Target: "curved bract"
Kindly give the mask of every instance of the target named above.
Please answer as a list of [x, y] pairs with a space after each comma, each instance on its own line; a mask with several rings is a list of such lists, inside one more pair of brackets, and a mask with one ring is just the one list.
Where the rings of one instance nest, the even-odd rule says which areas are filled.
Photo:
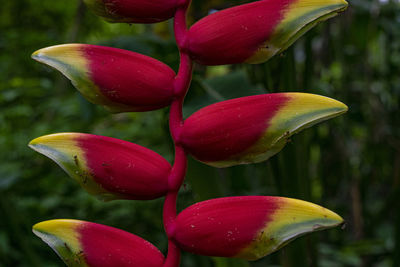
[[179, 0], [84, 0], [87, 6], [97, 15], [104, 18], [106, 21], [114, 23], [154, 23], [163, 21], [172, 18], [179, 5]]
[[122, 199], [154, 199], [165, 195], [168, 190], [168, 177], [171, 167], [169, 163], [162, 157], [158, 154], [144, 147], [125, 141], [109, 137], [78, 133], [60, 133], [40, 137], [35, 139], [30, 142], [29, 146], [33, 149], [55, 161], [59, 165], [88, 192], [103, 200]]
[[280, 197], [256, 196], [246, 196], [244, 197], [231, 197], [215, 199], [197, 203], [183, 210], [177, 217], [175, 239], [181, 248], [192, 253], [210, 256], [243, 258], [249, 260], [255, 260], [265, 256], [277, 250], [296, 238], [307, 233], [334, 227], [343, 223], [343, 219], [337, 214], [318, 205], [300, 200]]
[[274, 55], [283, 51], [301, 36], [319, 22], [327, 19], [336, 15], [347, 7], [347, 2], [343, 0], [262, 0], [226, 9], [207, 16], [196, 23], [190, 28], [188, 38], [188, 50], [193, 59], [203, 65], [217, 65], [241, 63], [261, 63], [266, 61]]
[[32, 56], [35, 60], [48, 65], [58, 70], [71, 80], [73, 84], [82, 94], [86, 99], [95, 104], [101, 105], [113, 112], [138, 111], [146, 111], [158, 109], [168, 106], [171, 102], [174, 96], [173, 87], [175, 72], [169, 67], [163, 63], [147, 56], [125, 50], [101, 46], [81, 44], [66, 44], [46, 48], [36, 51]]
[[206, 107], [192, 114], [185, 122], [180, 136], [180, 140], [187, 151], [197, 159], [210, 165], [218, 167], [226, 167], [239, 164], [254, 163], [264, 161], [278, 152], [284, 147], [290, 136], [317, 123], [339, 115], [347, 111], [347, 106], [340, 102], [330, 98], [306, 93], [276, 93], [238, 98], [217, 103]]
[[84, 221], [61, 219], [41, 222], [33, 226], [33, 232], [51, 247], [66, 264], [68, 266], [73, 266], [80, 267], [84, 266], [97, 267], [135, 267], [139, 266], [144, 267], [163, 267], [164, 257], [157, 248], [147, 241], [133, 234], [112, 227]]
[[169, 127], [174, 145], [175, 155], [173, 167], [157, 153], [141, 146], [115, 138], [79, 133], [62, 133], [43, 136], [30, 141], [29, 146], [57, 163], [88, 192], [103, 200], [124, 199], [149, 200], [165, 196], [163, 208], [163, 224], [168, 240], [168, 254], [166, 258], [156, 247], [140, 237], [112, 227], [78, 220], [54, 220], [37, 223], [32, 231], [50, 246], [68, 266], [114, 267], [178, 267], [180, 263], [181, 249], [197, 254], [221, 257], [233, 257], [256, 260], [277, 250], [301, 235], [337, 226], [343, 223], [343, 219], [335, 213], [320, 206], [305, 201], [280, 197], [254, 196], [220, 198], [197, 203], [177, 214], [177, 198], [186, 174], [188, 153], [206, 164], [218, 167], [260, 162], [279, 152], [294, 133], [347, 111], [347, 105], [330, 98], [306, 93], [282, 93], [251, 96], [220, 102], [201, 109], [184, 121], [182, 108], [193, 74], [193, 60], [205, 65], [216, 65], [238, 63], [260, 63], [283, 51], [308, 30], [319, 22], [336, 15], [347, 7], [346, 0], [260, 0], [214, 13], [197, 22], [189, 30], [186, 23], [188, 9], [192, 0], [82, 0], [97, 14], [110, 22], [152, 23], [166, 20], [174, 16], [174, 33], [180, 58], [177, 76], [170, 67], [152, 58], [125, 50], [86, 44], [68, 44], [49, 47], [36, 51], [31, 57], [56, 69], [68, 77], [85, 98], [114, 112], [127, 112], [148, 111], [170, 106]]

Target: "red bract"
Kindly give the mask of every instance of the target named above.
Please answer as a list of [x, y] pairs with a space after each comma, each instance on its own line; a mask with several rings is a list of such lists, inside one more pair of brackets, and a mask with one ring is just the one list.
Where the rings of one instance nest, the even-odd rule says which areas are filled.
[[240, 63], [246, 62], [251, 63], [260, 63], [283, 51], [308, 30], [318, 22], [331, 17], [344, 10], [347, 6], [347, 2], [343, 0], [262, 0], [226, 9], [212, 14], [195, 23], [189, 30], [187, 48], [192, 58], [203, 65], [216, 65]]
[[154, 23], [166, 20], [172, 18], [179, 5], [180, 0], [83, 0], [97, 15], [102, 17], [109, 22], [141, 23]]
[[108, 226], [83, 221], [73, 220], [51, 220], [36, 224], [33, 228], [34, 233], [50, 246], [68, 266], [112, 267], [159, 267], [163, 266], [164, 257], [160, 251], [150, 243], [143, 239], [130, 233]]
[[275, 251], [300, 235], [340, 225], [344, 220], [332, 211], [308, 202], [287, 198], [258, 196], [221, 198], [198, 203], [177, 214], [176, 203], [179, 190], [184, 180], [187, 166], [187, 153], [212, 166], [221, 167], [263, 161], [280, 151], [288, 141], [290, 136], [321, 121], [334, 117], [347, 111], [347, 106], [336, 100], [316, 95], [300, 93], [286, 93], [252, 96], [220, 102], [201, 109], [184, 121], [182, 108], [192, 77], [194, 59], [203, 64], [213, 65], [246, 62], [259, 63], [284, 50], [305, 32], [319, 22], [335, 15], [347, 7], [345, 0], [262, 0], [224, 10], [208, 16], [187, 29], [186, 16], [191, 0], [84, 0], [96, 13], [111, 22], [129, 22], [152, 23], [174, 17], [174, 33], [180, 56], [180, 63], [177, 75], [171, 68], [156, 60], [133, 52], [101, 46], [74, 44], [55, 46], [39, 50], [32, 57], [61, 71], [89, 101], [104, 106], [114, 112], [135, 111], [147, 111], [170, 106], [169, 127], [174, 144], [175, 155], [173, 167], [157, 153], [140, 146], [114, 138], [78, 133], [63, 133], [39, 137], [30, 143], [30, 147], [54, 160], [88, 192], [102, 199], [153, 199], [164, 195], [163, 222], [168, 239], [168, 255], [165, 259], [158, 249], [139, 237], [117, 229], [92, 223], [72, 220], [58, 220], [43, 222], [34, 226], [34, 232], [54, 249], [68, 266], [119, 267], [179, 267], [181, 248], [194, 253], [212, 256], [241, 258], [255, 260]]
[[33, 54], [33, 58], [58, 70], [71, 80], [75, 87], [91, 102], [97, 104], [102, 105], [114, 112], [133, 111], [146, 111], [158, 109], [169, 105], [174, 97], [174, 80], [175, 74], [173, 70], [163, 63], [152, 58], [136, 53], [124, 50], [100, 46], [80, 44], [68, 44], [45, 48], [37, 51]]
[[187, 251], [202, 255], [224, 257], [236, 257], [255, 260], [273, 252], [297, 237], [307, 233], [333, 227], [343, 223], [343, 219], [331, 211], [317, 205], [307, 202], [290, 198], [259, 196], [248, 196], [244, 197], [230, 197], [210, 200], [194, 204], [181, 212], [178, 216], [176, 222], [176, 229], [174, 237], [181, 248]]
[[321, 121], [337, 116], [347, 111], [347, 106], [340, 102], [326, 97], [303, 93], [277, 93], [244, 97], [221, 102], [206, 107], [196, 112], [185, 121], [180, 137], [180, 141], [187, 151], [199, 160], [216, 167], [224, 167], [239, 164], [259, 162], [267, 159], [281, 150], [287, 142], [290, 136]]
[[47, 156], [53, 160], [58, 164], [87, 191], [103, 200], [120, 199], [153, 199], [165, 195], [168, 190], [168, 177], [171, 167], [169, 163], [162, 157], [158, 154], [144, 147], [125, 141], [109, 137], [78, 133], [63, 133], [44, 136], [35, 139], [29, 143], [31, 148]]

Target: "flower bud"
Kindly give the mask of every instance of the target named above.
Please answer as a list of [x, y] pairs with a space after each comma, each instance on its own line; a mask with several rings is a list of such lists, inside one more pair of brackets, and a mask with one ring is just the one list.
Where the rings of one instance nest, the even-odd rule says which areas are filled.
[[175, 73], [172, 69], [163, 63], [152, 58], [136, 53], [125, 50], [93, 45], [77, 44], [67, 44], [45, 48], [37, 51], [32, 55], [33, 59], [50, 66], [58, 70], [71, 80], [73, 84], [82, 94], [86, 99], [95, 104], [102, 105], [113, 112], [138, 111], [146, 111], [158, 109], [168, 106], [171, 102], [174, 95], [173, 90]]
[[217, 65], [241, 63], [263, 63], [273, 56], [284, 51], [302, 35], [318, 23], [336, 15], [347, 8], [348, 3], [344, 0], [262, 0], [226, 9], [207, 16], [196, 23], [190, 28], [188, 38], [188, 50], [194, 60], [204, 65]]
[[163, 21], [173, 17], [179, 4], [179, 0], [84, 0], [87, 6], [97, 15], [104, 18], [107, 22], [141, 23], [154, 23]]
[[164, 257], [157, 248], [147, 241], [133, 234], [112, 227], [84, 221], [74, 220], [59, 219], [57, 220], [44, 221], [33, 226], [33, 232], [52, 248], [67, 266], [74, 266], [107, 267], [122, 266], [127, 267], [131, 266], [152, 267], [163, 267]]
[[61, 167], [87, 191], [91, 194], [103, 200], [122, 199], [138, 199], [142, 200], [153, 199], [163, 196], [168, 190], [168, 177], [171, 167], [169, 163], [162, 157], [158, 154], [144, 147], [125, 141], [109, 137], [78, 133], [60, 133], [40, 137], [33, 140], [28, 144], [31, 148], [55, 161]]
[[264, 161], [280, 151], [288, 141], [290, 136], [317, 123], [339, 115], [347, 111], [347, 106], [340, 102], [323, 96], [304, 93], [276, 93], [244, 97], [221, 102], [206, 107], [192, 114], [184, 123], [179, 140], [187, 151], [200, 161], [215, 167], [226, 167], [239, 164], [254, 163]]
[[334, 227], [343, 223], [343, 219], [335, 213], [320, 206], [300, 200], [280, 197], [256, 196], [248, 196], [244, 197], [231, 197], [214, 199], [194, 204], [181, 212], [177, 218], [174, 238], [180, 247], [184, 250], [194, 253], [209, 256], [243, 258], [249, 260], [256, 260], [269, 254], [281, 248], [296, 238], [307, 233]]

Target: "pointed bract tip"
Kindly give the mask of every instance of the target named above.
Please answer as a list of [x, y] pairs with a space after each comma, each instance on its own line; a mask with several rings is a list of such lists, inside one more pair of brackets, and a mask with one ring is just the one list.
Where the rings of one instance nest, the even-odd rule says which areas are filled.
[[341, 102], [328, 97], [305, 93], [275, 93], [238, 98], [220, 102], [201, 109], [187, 118], [183, 127], [181, 135], [181, 141], [187, 151], [197, 159], [215, 167], [227, 167], [240, 164], [257, 163], [268, 159], [277, 153], [289, 142], [292, 135], [318, 123], [340, 115], [347, 111], [348, 107]]
[[319, 95], [304, 93], [287, 93], [290, 99], [285, 107], [281, 109], [271, 123], [271, 126], [275, 126], [280, 129], [280, 128], [285, 127], [287, 131], [285, 137], [289, 137], [293, 134], [297, 133], [302, 130], [310, 127], [318, 123], [338, 116], [347, 112], [349, 108], [345, 104], [337, 100], [327, 97]]
[[50, 58], [47, 54], [46, 56], [46, 48], [45, 48], [37, 50], [33, 54], [32, 52], [31, 58], [36, 61], [40, 63], [46, 64], [53, 67], [55, 67], [50, 64], [49, 63]]
[[38, 60], [40, 56], [40, 50], [38, 50], [36, 51], [31, 54], [31, 58], [35, 60]]
[[137, 236], [119, 229], [85, 221], [63, 219], [46, 221], [36, 224], [33, 228], [33, 232], [52, 248], [66, 264], [68, 266], [127, 266], [160, 267], [164, 261], [164, 257], [160, 251], [149, 242]]
[[48, 47], [40, 49], [34, 52], [31, 56], [34, 60], [41, 63], [49, 66], [59, 71], [69, 79], [72, 80], [76, 75], [78, 71], [87, 73], [88, 69], [88, 63], [82, 50], [85, 45], [79, 44], [62, 44]]
[[321, 22], [331, 18], [344, 11], [347, 7], [348, 3], [343, 0], [301, 0], [299, 1], [294, 1], [286, 11], [284, 18], [279, 24], [274, 34], [275, 41], [272, 41], [272, 46], [281, 47], [277, 53], [283, 52], [299, 38], [308, 31]]
[[116, 199], [154, 199], [165, 195], [168, 189], [168, 177], [171, 166], [164, 158], [155, 152], [144, 147], [129, 142], [114, 138], [102, 136], [80, 133], [59, 133], [42, 136], [35, 139], [29, 143], [29, 147], [51, 159], [59, 165], [69, 176], [75, 180], [89, 193], [104, 201]]
[[278, 198], [281, 203], [280, 208], [276, 210], [270, 221], [256, 235], [253, 242], [239, 253], [237, 257], [249, 260], [257, 260], [280, 249], [295, 239], [306, 234], [343, 225], [344, 221], [343, 218], [334, 212], [323, 207], [312, 203], [296, 199], [286, 198]]
[[173, 83], [174, 83], [175, 73], [170, 67], [161, 62], [150, 57], [126, 50], [102, 46], [83, 44], [62, 44], [41, 49], [33, 53], [32, 58], [57, 70], [67, 77], [86, 99], [94, 104], [101, 105], [113, 113], [130, 111], [131, 112], [149, 111], [162, 108], [170, 104], [174, 96]]
[[342, 12], [346, 10], [349, 4], [348, 3], [346, 0], [334, 0], [334, 3], [338, 5], [337, 6], [336, 12], [338, 13]]
[[302, 218], [307, 219], [321, 219], [325, 221], [321, 226], [333, 227], [338, 226], [344, 223], [344, 219], [341, 216], [334, 212], [319, 205], [309, 202], [302, 200], [290, 198], [282, 198], [284, 199], [282, 207], [282, 211], [281, 215], [285, 215], [284, 213], [289, 211], [301, 213], [302, 214]]
[[51, 64], [47, 63], [49, 59], [55, 59], [59, 57], [68, 56], [75, 56], [71, 53], [77, 52], [80, 48], [84, 46], [85, 45], [79, 44], [62, 44], [60, 45], [56, 45], [40, 49], [32, 53], [31, 57], [35, 60], [49, 65], [52, 66]]
[[73, 265], [74, 266], [85, 266], [87, 265], [82, 265], [84, 262], [83, 254], [81, 252], [82, 250], [77, 229], [83, 223], [82, 221], [63, 219], [59, 219], [55, 220], [51, 220], [38, 223], [33, 226], [33, 233], [41, 239], [51, 247], [57, 254], [68, 266], [72, 266], [71, 263], [80, 263], [80, 265]]
[[83, 221], [68, 219], [57, 219], [53, 220], [49, 220], [37, 223], [32, 227], [33, 231], [35, 234], [42, 233], [50, 234], [63, 233], [58, 231], [61, 229], [72, 229], [78, 225], [83, 223], [81, 222]]
[[47, 143], [55, 140], [68, 138], [68, 137], [72, 138], [74, 136], [81, 135], [78, 133], [66, 132], [64, 133], [60, 133], [50, 134], [38, 137], [30, 141], [29, 144], [31, 145]]
[[265, 62], [274, 56], [281, 53], [294, 43], [299, 38], [319, 23], [335, 16], [346, 9], [349, 4], [343, 0], [263, 0], [244, 4], [222, 10], [205, 17], [194, 24], [189, 30], [188, 50], [192, 59], [203, 65], [218, 65], [244, 63], [256, 64]]
[[309, 233], [338, 226], [343, 223], [343, 219], [334, 212], [312, 203], [300, 200], [281, 197], [259, 196], [245, 196], [241, 197], [230, 197], [210, 200], [197, 203], [185, 209], [176, 218], [176, 230], [174, 237], [181, 249], [198, 254], [208, 256], [243, 258], [249, 260], [257, 260], [281, 248], [296, 238]]
[[32, 148], [33, 150], [35, 146], [43, 143], [44, 140], [46, 136], [40, 136], [42, 137], [38, 137], [32, 140], [28, 143], [28, 146]]
[[[40, 153], [43, 153], [43, 147], [45, 147], [60, 146], [61, 142], [64, 142], [68, 140], [71, 141], [75, 138], [76, 138], [81, 134], [77, 133], [59, 133], [55, 134], [51, 134], [38, 137], [32, 140], [28, 143], [28, 146], [32, 149]], [[70, 148], [72, 148], [71, 145]]]

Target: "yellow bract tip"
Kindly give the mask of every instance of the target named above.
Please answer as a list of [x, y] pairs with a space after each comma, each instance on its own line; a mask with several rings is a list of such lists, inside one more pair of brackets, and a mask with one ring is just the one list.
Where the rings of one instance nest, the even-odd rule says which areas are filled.
[[337, 100], [327, 97], [313, 94], [303, 93], [289, 93], [290, 99], [285, 107], [281, 109], [271, 122], [272, 127], [275, 123], [287, 126], [290, 135], [291, 134], [296, 133], [304, 129], [312, 126], [318, 123], [340, 115], [347, 112], [348, 108], [345, 104]]
[[[269, 124], [265, 133], [256, 143], [240, 155], [242, 162], [260, 162], [266, 160], [283, 149], [283, 148], [290, 139], [291, 136], [301, 131], [318, 123], [338, 116], [346, 112], [348, 108], [344, 103], [328, 97], [305, 93], [284, 93], [288, 100], [279, 110], [268, 123]], [[217, 162], [219, 165], [214, 164], [214, 166], [223, 167], [231, 166], [233, 161], [226, 161], [222, 162]]]
[[78, 227], [84, 223], [82, 221], [65, 219], [59, 219], [55, 220], [51, 220], [38, 223], [33, 226], [33, 232], [53, 249], [65, 263], [69, 266], [78, 266], [78, 265], [71, 265], [71, 263], [79, 263], [79, 267], [80, 266], [87, 266], [81, 254], [82, 250], [81, 245], [79, 240], [80, 238], [79, 234]]
[[264, 62], [273, 56], [284, 51], [290, 46], [299, 38], [309, 30], [319, 23], [335, 16], [347, 8], [348, 4], [345, 0], [296, 0], [286, 7], [283, 13], [284, 17], [277, 26], [272, 36], [264, 43], [257, 50], [251, 57], [246, 60], [247, 63], [256, 64]]
[[[299, 219], [299, 221], [313, 220], [315, 219], [324, 221], [323, 224], [317, 226], [324, 226], [331, 227], [336, 226], [344, 222], [343, 218], [334, 212], [316, 204], [309, 202], [301, 200], [289, 198], [284, 198], [284, 201], [282, 207], [275, 216], [277, 216], [281, 219], [286, 218], [292, 220]], [[286, 215], [290, 214], [290, 216]]]
[[36, 60], [36, 59], [39, 55], [40, 54], [40, 50], [36, 50], [38, 51], [33, 52], [31, 56], [32, 58]]
[[51, 144], [51, 143], [63, 141], [64, 142], [67, 140], [73, 140], [80, 134], [76, 133], [56, 133], [58, 134], [54, 134], [46, 135], [36, 138], [29, 142], [29, 145], [47, 144]]
[[238, 257], [250, 260], [256, 260], [269, 254], [281, 248], [296, 238], [309, 233], [335, 227], [344, 223], [344, 219], [334, 212], [312, 203], [296, 199], [286, 198], [281, 198], [279, 207], [272, 216], [263, 229], [261, 229], [255, 237], [252, 243], [238, 255]]
[[31, 57], [35, 60], [44, 64], [48, 65], [61, 72], [70, 79], [72, 79], [72, 74], [69, 66], [73, 66], [77, 71], [87, 72], [87, 62], [84, 54], [81, 49], [85, 46], [81, 44], [64, 44], [43, 48], [38, 50], [33, 53]]
[[78, 225], [82, 223], [81, 221], [69, 219], [58, 219], [54, 220], [51, 220], [45, 221], [38, 223], [33, 226], [33, 230], [37, 232], [45, 233], [60, 236], [58, 237], [65, 236], [64, 230], [69, 229], [74, 230]]
[[74, 133], [59, 133], [57, 134], [52, 134], [43, 136], [36, 138], [29, 142], [28, 146], [34, 150], [49, 157], [57, 162], [57, 159], [59, 159], [61, 154], [73, 155], [74, 154], [81, 154], [80, 148], [74, 144], [78, 134]]
[[63, 247], [65, 243], [69, 245], [69, 249], [75, 250], [79, 251], [80, 246], [79, 241], [79, 234], [76, 229], [83, 223], [77, 220], [63, 219], [58, 219], [56, 220], [51, 220], [38, 223], [33, 226], [33, 232], [56, 251], [60, 250], [59, 246]]

